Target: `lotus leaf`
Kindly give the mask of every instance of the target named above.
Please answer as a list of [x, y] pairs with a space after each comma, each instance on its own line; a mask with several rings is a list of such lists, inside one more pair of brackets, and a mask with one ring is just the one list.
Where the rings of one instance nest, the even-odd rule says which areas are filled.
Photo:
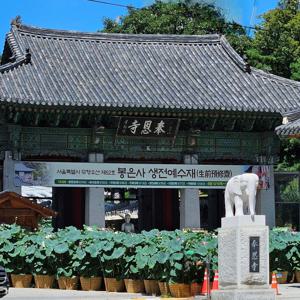
[[164, 252], [159, 252], [158, 254], [157, 261], [161, 264], [165, 264], [166, 262], [169, 258], [170, 257], [169, 254], [168, 254]]
[[82, 260], [83, 260], [86, 255], [85, 251], [81, 250], [83, 249], [77, 248], [76, 252], [75, 253], [77, 259]]
[[37, 250], [35, 246], [34, 245], [30, 245], [26, 250], [26, 254], [27, 256], [30, 255], [34, 254]]
[[173, 253], [170, 258], [172, 260], [177, 260], [177, 261], [182, 259], [183, 257], [183, 253], [181, 252], [176, 252], [178, 253]]
[[114, 246], [114, 242], [112, 242], [110, 241], [106, 243], [103, 247], [103, 251], [108, 251], [112, 250]]
[[137, 268], [141, 270], [144, 269], [147, 264], [148, 260], [147, 257], [140, 253], [138, 253], [135, 257], [136, 262], [137, 266]]
[[62, 243], [60, 244], [59, 244], [54, 247], [54, 251], [58, 254], [63, 254], [68, 252], [69, 250], [69, 248], [67, 244], [66, 243]]
[[178, 270], [182, 270], [183, 267], [182, 264], [176, 262], [174, 265], [174, 267]]
[[131, 273], [136, 274], [138, 274], [139, 271], [138, 268], [134, 267], [136, 266], [130, 265], [130, 269]]
[[115, 248], [111, 256], [111, 259], [117, 259], [121, 257], [123, 255], [124, 255], [126, 249], [124, 248], [126, 247], [117, 247], [119, 248]]
[[5, 252], [7, 253], [11, 252], [14, 248], [14, 247], [13, 243], [12, 243], [8, 241], [6, 241], [5, 245], [2, 247], [1, 252]]

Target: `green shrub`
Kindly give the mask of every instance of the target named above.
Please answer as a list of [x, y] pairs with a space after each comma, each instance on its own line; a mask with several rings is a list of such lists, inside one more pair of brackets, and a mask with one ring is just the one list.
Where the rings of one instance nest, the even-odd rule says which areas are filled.
[[286, 229], [279, 228], [275, 228], [270, 231], [270, 271], [279, 271], [277, 272], [285, 271], [300, 270], [300, 232], [293, 232]]

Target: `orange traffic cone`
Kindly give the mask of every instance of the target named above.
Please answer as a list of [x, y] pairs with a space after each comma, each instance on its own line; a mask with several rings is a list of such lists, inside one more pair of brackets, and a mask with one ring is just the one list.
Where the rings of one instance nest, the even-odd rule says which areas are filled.
[[279, 295], [278, 285], [276, 275], [273, 271], [272, 275], [272, 279], [271, 288], [276, 289], [276, 295]]
[[204, 278], [201, 291], [201, 295], [207, 295], [208, 293], [209, 287], [210, 289], [209, 282], [209, 281], [207, 273], [207, 269], [205, 269]]
[[216, 270], [215, 273], [212, 286], [212, 290], [218, 290], [219, 288], [219, 279], [218, 270]]

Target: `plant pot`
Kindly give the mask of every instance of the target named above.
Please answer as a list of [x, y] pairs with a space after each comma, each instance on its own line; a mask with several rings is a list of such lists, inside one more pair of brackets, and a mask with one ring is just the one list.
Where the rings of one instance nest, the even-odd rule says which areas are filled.
[[191, 293], [190, 286], [189, 284], [179, 283], [175, 283], [173, 284], [169, 284], [170, 292], [172, 297], [180, 298], [191, 297]]
[[32, 275], [30, 274], [21, 275], [17, 274], [11, 274], [11, 278], [13, 287], [18, 288], [29, 288], [31, 284], [32, 280]]
[[297, 282], [300, 283], [300, 271], [295, 271], [295, 277]]
[[127, 293], [141, 293], [145, 292], [145, 288], [143, 280], [142, 280], [124, 279], [126, 289]]
[[59, 289], [66, 289], [65, 277], [58, 277], [57, 280]]
[[58, 283], [59, 289], [74, 290], [76, 290], [78, 286], [78, 277], [76, 276], [74, 277], [59, 277], [58, 279]]
[[278, 272], [276, 275], [277, 281], [279, 284], [283, 284], [287, 283], [287, 281], [288, 271], [281, 271], [282, 272]]
[[167, 282], [159, 282], [161, 281], [158, 282], [160, 293], [163, 296], [168, 296], [170, 293], [169, 287]]
[[104, 278], [105, 288], [107, 292], [123, 292], [125, 290], [124, 281], [125, 280], [118, 280], [115, 278]]
[[82, 277], [81, 275], [80, 280], [82, 290], [87, 291], [91, 290], [93, 291], [100, 290], [101, 285], [102, 281], [102, 277]]
[[201, 293], [202, 285], [203, 284], [199, 283], [193, 282], [195, 283], [191, 283], [190, 288], [192, 297], [193, 296], [200, 295]]
[[34, 275], [35, 287], [38, 288], [45, 288], [49, 289], [52, 288], [54, 281], [54, 275]]
[[144, 280], [144, 283], [146, 294], [151, 295], [158, 295], [160, 292], [159, 286], [157, 281], [155, 280]]

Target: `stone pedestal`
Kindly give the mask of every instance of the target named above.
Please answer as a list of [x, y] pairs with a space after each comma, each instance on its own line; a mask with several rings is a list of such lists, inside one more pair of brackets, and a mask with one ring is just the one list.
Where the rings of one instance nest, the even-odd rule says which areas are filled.
[[219, 273], [219, 286], [220, 290], [212, 292], [212, 300], [271, 300], [275, 299], [275, 294], [274, 290], [270, 289], [269, 280], [269, 230], [265, 223], [265, 216], [258, 215], [253, 217], [247, 215], [245, 216], [235, 216], [222, 219], [222, 226], [219, 230], [218, 235], [218, 251]]

